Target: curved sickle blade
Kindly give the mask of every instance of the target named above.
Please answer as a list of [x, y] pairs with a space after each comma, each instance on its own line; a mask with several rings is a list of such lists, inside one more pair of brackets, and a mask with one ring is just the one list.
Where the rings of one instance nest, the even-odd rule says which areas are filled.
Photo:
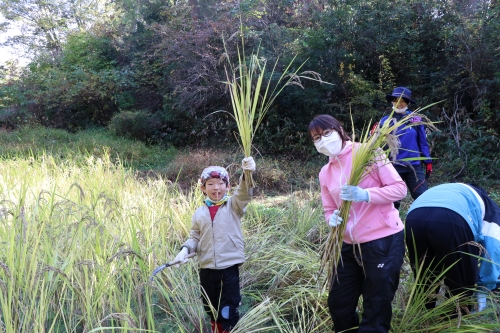
[[[154, 270], [149, 279], [150, 283], [151, 282], [155, 279], [153, 278], [164, 269], [169, 267], [180, 262], [179, 260], [175, 261], [176, 260], [169, 262], [161, 266], [160, 266]], [[188, 259], [196, 255], [196, 253], [192, 253], [188, 255], [187, 254], [186, 259]]]
[[150, 283], [151, 282], [153, 281], [155, 276], [164, 269], [170, 266], [169, 264], [165, 264], [161, 266], [160, 266], [154, 270], [152, 274], [149, 279]]

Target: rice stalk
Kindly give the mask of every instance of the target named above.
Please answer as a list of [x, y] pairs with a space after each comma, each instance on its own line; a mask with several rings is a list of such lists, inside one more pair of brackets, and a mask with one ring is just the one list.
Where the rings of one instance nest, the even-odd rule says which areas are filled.
[[[394, 143], [395, 134], [398, 128], [402, 126], [404, 129], [415, 126], [424, 124], [432, 129], [437, 129], [426, 117], [417, 113], [438, 103], [438, 102], [416, 110], [412, 113], [406, 115], [399, 120], [393, 118], [394, 110], [390, 114], [389, 118], [384, 124], [380, 125], [370, 134], [371, 122], [362, 130], [359, 141], [359, 145], [353, 146], [352, 153], [352, 166], [347, 185], [357, 186], [370, 172], [374, 172], [377, 168], [389, 163], [389, 154], [398, 155], [394, 149], [398, 149], [398, 145]], [[337, 272], [338, 263], [342, 260], [341, 255], [341, 251], [346, 225], [350, 215], [352, 203], [351, 201], [342, 201], [340, 208], [340, 217], [345, 221], [335, 228], [332, 228], [324, 245], [321, 251], [321, 258], [320, 275], [326, 268], [327, 272], [327, 279], [324, 286], [331, 286]], [[417, 122], [409, 121], [417, 114], [420, 116], [423, 121]], [[351, 120], [353, 131], [353, 136], [352, 141], [355, 142], [354, 122], [351, 114]], [[423, 160], [427, 158], [406, 158], [402, 161]], [[385, 146], [390, 149], [384, 150]]]
[[11, 273], [7, 265], [1, 261], [0, 262], [0, 269], [1, 267], [6, 275], [6, 277], [10, 279], [11, 275]]
[[132, 328], [137, 328], [137, 326], [134, 319], [128, 314], [126, 313], [112, 313], [103, 318], [100, 322], [101, 323], [111, 319], [117, 319], [124, 322], [127, 322], [128, 326]]
[[[489, 332], [499, 327], [497, 320], [486, 325], [478, 325], [471, 323], [483, 316], [488, 316], [495, 312], [493, 308], [487, 309], [480, 313], [469, 312], [475, 302], [465, 291], [453, 296], [443, 282], [448, 272], [458, 261], [449, 266], [445, 267], [442, 261], [435, 263], [433, 259], [425, 266], [419, 261], [415, 250], [415, 268], [411, 278], [401, 284], [398, 292], [405, 290], [401, 303], [397, 304], [390, 330], [395, 333], [418, 332]], [[427, 303], [435, 303], [435, 307], [427, 308]], [[436, 271], [436, 267], [443, 268]], [[473, 287], [472, 291], [477, 291]], [[462, 254], [471, 255], [466, 253]]]
[[273, 332], [280, 327], [281, 320], [278, 315], [279, 311], [276, 304], [268, 298], [266, 298], [259, 304], [254, 307], [241, 318], [231, 332], [237, 333], [268, 332]]
[[[306, 71], [299, 74], [299, 70], [304, 66], [305, 62], [301, 64], [298, 68], [290, 73], [288, 73], [295, 60], [296, 56], [290, 61], [273, 87], [271, 85], [279, 58], [269, 72], [267, 65], [267, 60], [259, 55], [260, 46], [248, 58], [245, 54], [245, 48], [243, 30], [243, 26], [240, 26], [241, 42], [241, 49], [237, 45], [237, 50], [238, 60], [237, 64], [233, 64], [229, 58], [226, 45], [224, 40], [224, 45], [226, 52], [225, 57], [227, 60], [229, 68], [225, 68], [226, 80], [226, 84], [230, 93], [233, 115], [237, 125], [239, 138], [239, 143], [246, 158], [251, 156], [253, 139], [260, 124], [278, 96], [286, 86], [292, 85], [296, 85], [302, 88], [301, 78], [308, 79], [319, 82], [324, 83], [321, 79], [320, 74], [310, 71]], [[255, 187], [251, 171], [245, 171], [245, 178], [249, 183], [251, 187]]]

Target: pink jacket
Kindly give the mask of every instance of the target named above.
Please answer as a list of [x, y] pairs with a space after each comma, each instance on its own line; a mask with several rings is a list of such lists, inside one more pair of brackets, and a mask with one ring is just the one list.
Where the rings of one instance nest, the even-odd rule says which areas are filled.
[[[351, 208], [349, 217], [344, 235], [344, 241], [349, 244], [358, 243], [364, 243], [391, 235], [403, 230], [404, 226], [399, 216], [399, 211], [394, 207], [393, 202], [403, 199], [408, 191], [406, 185], [390, 162], [386, 160], [377, 162], [369, 173], [364, 178], [358, 186], [368, 191], [369, 197], [369, 202], [353, 202]], [[351, 172], [352, 164], [352, 150], [360, 144], [347, 141], [345, 147], [337, 157], [330, 157], [329, 162], [320, 170], [319, 179], [321, 187], [321, 194], [325, 217], [328, 222], [334, 210], [341, 206], [340, 191], [341, 186], [347, 183]]]

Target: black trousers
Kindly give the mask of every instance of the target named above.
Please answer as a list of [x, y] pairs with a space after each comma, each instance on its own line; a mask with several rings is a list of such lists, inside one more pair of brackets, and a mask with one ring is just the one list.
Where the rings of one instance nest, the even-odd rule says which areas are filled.
[[[414, 200], [420, 196], [424, 192], [428, 189], [428, 185], [425, 179], [425, 174], [421, 165], [411, 167], [407, 167], [399, 165], [394, 165], [396, 170], [406, 184], [411, 196]], [[399, 209], [401, 201], [395, 201], [394, 204], [395, 208]]]
[[[239, 272], [238, 265], [235, 265], [221, 270], [209, 269], [200, 269], [199, 273], [202, 296], [205, 312], [209, 315], [212, 321], [220, 322], [224, 331], [229, 331], [235, 326], [239, 319], [239, 313], [238, 309], [241, 299], [239, 281]], [[211, 306], [216, 310], [212, 310]]]
[[[406, 234], [406, 240], [410, 262], [415, 274], [417, 259], [422, 271], [428, 269], [437, 275], [445, 268], [452, 267], [444, 274], [444, 282], [453, 296], [463, 292], [469, 296], [473, 292], [466, 289], [473, 288], [478, 278], [478, 259], [466, 253], [479, 256], [479, 247], [467, 243], [474, 241], [474, 236], [468, 224], [460, 214], [446, 208], [432, 207], [423, 207], [411, 211], [408, 215], [405, 222]], [[426, 308], [433, 308], [436, 304], [435, 300], [431, 300], [426, 304]]]
[[[328, 297], [328, 304], [331, 317], [334, 323], [334, 332], [374, 332], [381, 333], [389, 331], [392, 317], [392, 301], [399, 284], [400, 270], [403, 262], [405, 249], [404, 240], [404, 230], [396, 234], [358, 245], [343, 243], [341, 255], [342, 259], [337, 268], [337, 276], [334, 281]], [[361, 324], [356, 310], [359, 298], [362, 294], [363, 300], [363, 310]], [[357, 257], [363, 265], [358, 264]]]

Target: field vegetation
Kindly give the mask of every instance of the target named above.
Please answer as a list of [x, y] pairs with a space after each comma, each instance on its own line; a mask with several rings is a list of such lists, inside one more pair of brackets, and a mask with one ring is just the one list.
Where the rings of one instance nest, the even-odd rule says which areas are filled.
[[[267, 74], [262, 78], [273, 86], [299, 69], [321, 78], [322, 82], [303, 81], [287, 86], [269, 106], [252, 141], [257, 164], [255, 196], [243, 220], [247, 261], [241, 268], [242, 318], [235, 332], [329, 333], [332, 325], [326, 306], [325, 272], [319, 273], [321, 248], [330, 231], [324, 222], [318, 190], [317, 172], [327, 159], [316, 152], [306, 133], [309, 121], [319, 113], [331, 114], [356, 132], [390, 112], [384, 96], [396, 86], [409, 86], [419, 106], [434, 105], [423, 112], [438, 128], [428, 135], [434, 167], [430, 186], [452, 181], [471, 182], [487, 188], [495, 200], [500, 203], [500, 96], [497, 91], [500, 80], [500, 2], [486, 0], [468, 1], [416, 0], [403, 1], [271, 0], [80, 0], [4, 0], [0, 6], [0, 33], [10, 26], [20, 26], [22, 33], [1, 42], [25, 51], [30, 60], [23, 66], [16, 59], [0, 64], [0, 332], [209, 332], [198, 289], [196, 258], [178, 268], [167, 268], [151, 283], [148, 277], [156, 267], [172, 259], [189, 233], [191, 215], [202, 199], [196, 182], [203, 167], [220, 164], [229, 170], [233, 187], [237, 185], [243, 153], [236, 143], [237, 123], [231, 117], [231, 98], [224, 60], [238, 63], [238, 43], [244, 39], [248, 55], [259, 50], [258, 62], [273, 64], [275, 75]], [[498, 295], [491, 293], [487, 310], [478, 314], [460, 310], [458, 318], [446, 315], [463, 304], [446, 297], [439, 278], [425, 272], [413, 277], [406, 259], [394, 305], [393, 332], [500, 332]], [[437, 297], [440, 305], [433, 311], [424, 310], [423, 303], [427, 296]], [[428, 296], [422, 289], [422, 279], [434, 279], [436, 292]], [[410, 203], [408, 196], [401, 207], [402, 218]]]
[[[64, 131], [36, 128], [0, 134], [0, 331], [9, 333], [20, 332], [209, 332], [209, 326], [203, 312], [198, 284], [196, 257], [187, 264], [166, 269], [151, 282], [149, 278], [152, 270], [173, 258], [189, 232], [191, 215], [203, 199], [196, 182], [202, 168], [210, 164], [220, 164], [229, 168], [233, 185], [237, 182], [242, 155], [238, 149], [181, 151], [147, 146], [142, 143], [116, 137], [104, 131], [70, 134]], [[291, 333], [330, 332], [332, 324], [326, 306], [327, 291], [323, 287], [326, 274], [319, 275], [321, 245], [325, 242], [329, 229], [324, 222], [316, 177], [324, 158], [318, 155], [313, 162], [274, 159], [256, 155], [258, 170], [254, 175], [258, 190], [242, 222], [246, 240], [246, 263], [241, 266], [242, 318], [234, 332], [280, 332]], [[463, 311], [457, 319], [445, 315], [458, 306], [457, 299], [447, 299], [443, 293], [436, 294], [441, 305], [433, 311], [426, 311], [423, 306], [425, 293], [421, 289], [420, 277], [414, 277], [406, 263], [401, 273], [401, 284], [394, 302], [393, 332], [500, 332], [498, 297], [492, 295], [486, 311], [474, 314]], [[439, 286], [439, 276], [434, 283]]]

